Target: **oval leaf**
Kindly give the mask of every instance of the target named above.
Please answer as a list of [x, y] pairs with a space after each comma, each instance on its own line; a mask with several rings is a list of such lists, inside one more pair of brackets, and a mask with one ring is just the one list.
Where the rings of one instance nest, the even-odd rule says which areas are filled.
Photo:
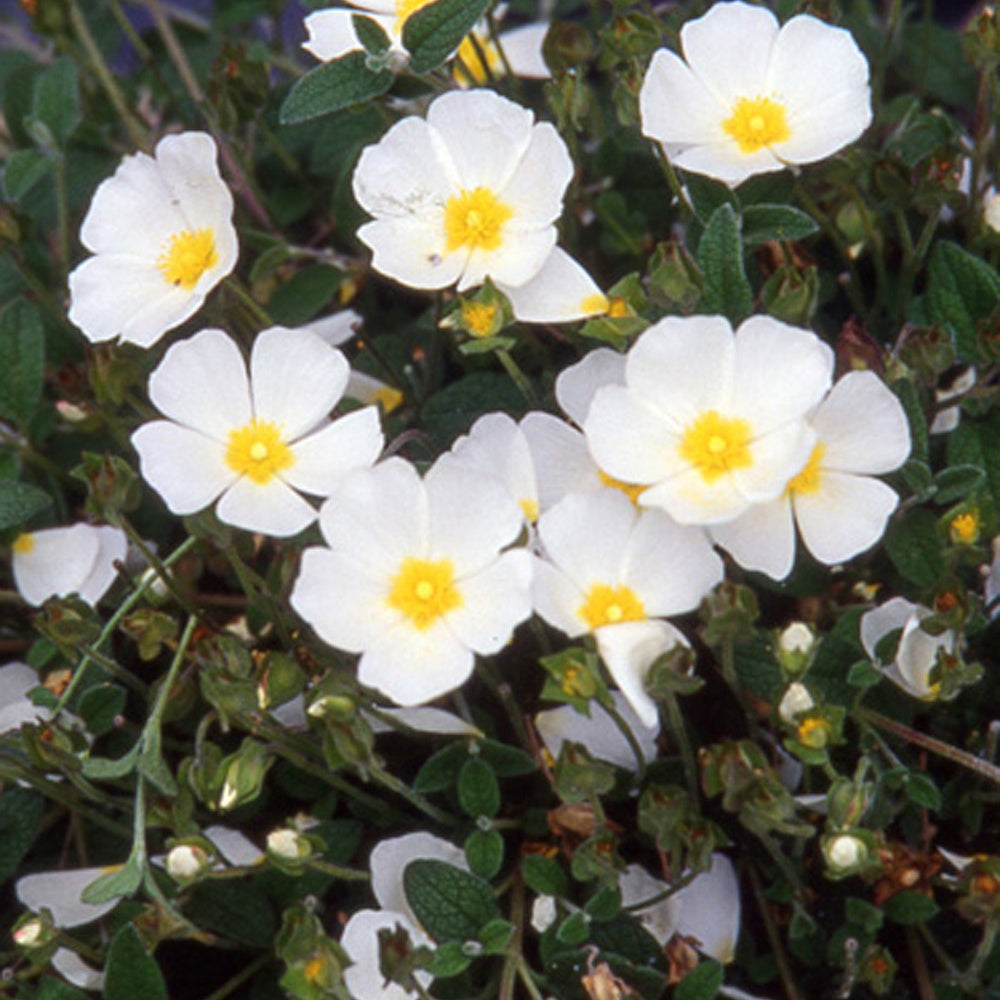
[[490, 885], [482, 879], [441, 861], [422, 859], [410, 863], [404, 871], [404, 890], [408, 901], [419, 921], [430, 935], [438, 942], [475, 939], [483, 925], [501, 916]]

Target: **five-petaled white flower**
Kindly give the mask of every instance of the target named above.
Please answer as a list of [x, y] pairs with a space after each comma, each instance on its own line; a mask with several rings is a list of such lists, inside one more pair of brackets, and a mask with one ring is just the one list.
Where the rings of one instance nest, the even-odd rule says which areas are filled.
[[744, 567], [764, 572], [776, 579], [783, 579], [792, 570], [795, 552], [795, 523], [807, 548], [819, 562], [830, 565], [847, 561], [872, 546], [882, 537], [889, 517], [899, 503], [897, 493], [872, 475], [893, 471], [905, 461], [910, 451], [909, 423], [901, 404], [885, 383], [869, 370], [849, 373], [838, 381], [808, 421], [819, 437], [803, 469], [789, 481], [783, 493], [773, 501], [753, 505], [736, 520], [712, 528], [712, 537]]
[[630, 350], [625, 363], [625, 385], [606, 385], [596, 392], [583, 427], [597, 464], [611, 476], [626, 483], [647, 486], [638, 497], [639, 505], [660, 507], [682, 524], [711, 525], [733, 520], [753, 504], [775, 499], [804, 467], [817, 440], [805, 419], [829, 389], [833, 364], [833, 351], [812, 333], [761, 315], [746, 320], [735, 333], [723, 317], [700, 316], [687, 318], [667, 317], [644, 332]]
[[441, 289], [456, 283], [461, 292], [490, 278], [510, 299], [516, 317], [531, 321], [571, 320], [606, 311], [607, 300], [583, 269], [555, 244], [564, 193], [574, 171], [564, 140], [550, 123], [535, 123], [532, 112], [488, 90], [449, 92], [431, 102], [426, 120], [412, 115], [395, 124], [378, 143], [363, 150], [352, 181], [358, 203], [375, 218], [359, 228], [357, 237], [373, 251], [372, 267], [404, 284], [421, 289]]
[[162, 138], [152, 157], [140, 152], [125, 158], [114, 175], [98, 186], [80, 232], [81, 243], [94, 254], [69, 275], [71, 301], [69, 317], [93, 343], [118, 337], [146, 348], [198, 311], [210, 291], [234, 268], [238, 249], [236, 232], [232, 222], [233, 204], [231, 193], [218, 173], [215, 141], [205, 133], [191, 132]]
[[679, 33], [684, 59], [663, 48], [654, 55], [640, 91], [640, 111], [643, 134], [661, 143], [666, 156], [679, 167], [716, 178], [734, 187], [752, 175], [824, 159], [858, 138], [868, 126], [872, 118], [868, 63], [848, 31], [830, 26], [810, 15], [798, 15], [782, 26], [767, 8], [740, 2], [715, 3], [706, 14], [685, 24]]
[[473, 669], [474, 653], [493, 654], [505, 645], [515, 627], [530, 615], [531, 556], [524, 550], [500, 551], [516, 540], [523, 527], [523, 512], [498, 481], [441, 461], [430, 469], [423, 480], [409, 463], [394, 457], [373, 468], [352, 473], [320, 511], [320, 526], [329, 548], [315, 546], [304, 551], [300, 574], [291, 593], [291, 604], [327, 644], [361, 655], [358, 678], [403, 707], [423, 703], [462, 685]]
[[249, 380], [245, 362], [235, 342], [221, 330], [209, 329], [172, 346], [149, 378], [149, 398], [168, 419], [143, 424], [132, 436], [144, 476], [175, 514], [186, 515], [200, 511], [221, 496], [215, 513], [225, 523], [277, 537], [288, 537], [306, 528], [316, 517], [316, 511], [297, 491], [327, 497], [348, 471], [374, 462], [384, 444], [376, 407], [367, 407], [330, 422], [326, 419], [347, 385], [349, 367], [342, 354], [308, 331], [273, 328], [258, 334], [251, 351]]

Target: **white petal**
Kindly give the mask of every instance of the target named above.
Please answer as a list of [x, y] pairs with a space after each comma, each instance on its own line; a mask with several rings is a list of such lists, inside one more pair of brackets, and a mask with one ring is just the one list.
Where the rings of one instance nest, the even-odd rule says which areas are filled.
[[899, 400], [878, 376], [868, 370], [848, 373], [836, 383], [810, 420], [824, 447], [821, 468], [860, 474], [885, 473], [898, 468], [909, 456], [911, 445], [908, 419]]
[[[390, 910], [362, 910], [352, 915], [341, 934], [340, 944], [353, 962], [344, 972], [344, 981], [352, 997], [368, 1000], [412, 1000], [415, 994], [399, 985], [387, 982], [381, 971], [378, 932], [383, 929], [393, 931], [398, 925], [406, 930], [414, 946], [432, 946], [430, 939], [403, 913]], [[433, 977], [424, 970], [418, 970], [414, 974], [416, 980], [426, 989]]]
[[209, 506], [239, 475], [226, 464], [224, 444], [195, 431], [166, 421], [154, 421], [143, 425], [133, 433], [131, 441], [139, 455], [141, 475], [160, 495], [173, 514], [190, 515]]
[[498, 37], [500, 46], [514, 76], [531, 79], [548, 79], [551, 75], [543, 57], [543, 44], [550, 25], [546, 22], [525, 25], [502, 33]]
[[114, 909], [120, 901], [118, 897], [100, 904], [88, 904], [81, 901], [81, 894], [85, 888], [102, 876], [116, 870], [118, 866], [110, 868], [87, 868], [62, 871], [48, 871], [19, 878], [15, 885], [15, 890], [18, 900], [26, 907], [36, 913], [45, 908], [50, 910], [56, 927], [71, 928], [85, 924], [97, 919]]
[[462, 274], [466, 261], [466, 253], [446, 253], [443, 222], [438, 219], [384, 217], [365, 224], [358, 229], [357, 237], [373, 251], [372, 268], [410, 287], [422, 289], [439, 289], [454, 284]]
[[734, 475], [723, 475], [711, 482], [706, 482], [701, 473], [692, 468], [658, 485], [652, 486], [641, 494], [638, 501], [641, 507], [661, 508], [681, 525], [715, 525], [734, 519], [744, 512], [751, 502], [737, 486]]
[[211, 842], [218, 852], [229, 864], [239, 867], [248, 867], [261, 863], [264, 859], [264, 853], [240, 831], [220, 825], [209, 825], [202, 830], [202, 834]]
[[435, 99], [428, 109], [427, 122], [440, 136], [452, 162], [461, 187], [470, 190], [482, 186], [496, 192], [503, 191], [519, 166], [532, 137], [534, 118], [532, 112], [488, 90], [451, 91]]
[[0, 668], [0, 734], [17, 729], [25, 722], [33, 722], [40, 717], [45, 717], [49, 714], [47, 710], [33, 704], [26, 696], [28, 691], [37, 686], [40, 682], [37, 672], [23, 663], [15, 662]]
[[184, 220], [187, 229], [196, 230], [208, 225], [216, 231], [217, 244], [223, 230], [230, 230], [235, 235], [231, 222], [233, 207], [232, 196], [219, 174], [217, 163], [217, 146], [212, 136], [204, 132], [186, 132], [166, 136], [157, 144], [154, 153], [171, 198]]
[[464, 602], [446, 615], [447, 625], [462, 644], [481, 654], [491, 654], [500, 650], [510, 639], [514, 629], [531, 615], [532, 556], [525, 550], [514, 550], [502, 554], [493, 564], [471, 576], [460, 579], [457, 584]]
[[127, 537], [122, 529], [108, 526], [94, 528], [98, 543], [98, 552], [95, 558], [90, 572], [80, 584], [79, 589], [80, 596], [90, 604], [96, 605], [111, 586], [118, 574], [118, 564], [124, 564], [128, 546]]
[[642, 132], [649, 137], [666, 143], [697, 144], [718, 142], [725, 137], [720, 124], [728, 117], [730, 109], [709, 91], [703, 83], [677, 55], [665, 49], [660, 49], [655, 53], [644, 78], [639, 97]]
[[829, 565], [845, 562], [874, 545], [884, 533], [888, 519], [898, 504], [898, 495], [881, 481], [868, 477], [825, 471], [821, 473], [818, 491], [813, 493], [794, 492], [792, 500], [796, 519], [805, 545], [820, 562]]
[[583, 425], [596, 392], [605, 385], [625, 385], [626, 356], [609, 348], [599, 348], [589, 352], [578, 362], [562, 371], [555, 381], [555, 396], [562, 410], [579, 426]]
[[903, 628], [909, 619], [915, 615], [917, 606], [904, 598], [896, 597], [862, 615], [860, 622], [860, 638], [863, 646], [871, 659], [877, 662], [876, 648], [881, 640], [892, 631]]
[[291, 441], [317, 426], [329, 413], [340, 399], [346, 386], [350, 366], [340, 351], [330, 347], [309, 330], [288, 330], [272, 328], [259, 333], [254, 343], [251, 358], [251, 392], [255, 417], [279, 424], [284, 442]]
[[741, 911], [739, 885], [733, 865], [725, 854], [712, 854], [712, 864], [708, 871], [697, 875], [692, 882], [677, 892], [674, 898], [679, 916], [677, 930], [681, 935], [698, 938], [700, 951], [724, 964], [734, 960], [741, 919]]
[[362, 324], [362, 316], [352, 309], [345, 309], [326, 317], [312, 321], [303, 327], [293, 328], [309, 330], [330, 346], [339, 346], [353, 339], [358, 332]]
[[225, 443], [231, 431], [248, 423], [252, 415], [249, 385], [244, 361], [234, 341], [220, 329], [207, 329], [186, 340], [172, 344], [149, 379], [149, 395], [152, 402], [166, 417]]
[[518, 228], [534, 229], [553, 224], [562, 213], [564, 195], [574, 172], [574, 166], [564, 141], [553, 126], [548, 122], [535, 125], [531, 131], [530, 140], [513, 175], [502, 190], [497, 192], [501, 201], [514, 210], [513, 224]]
[[57, 948], [51, 959], [51, 965], [63, 978], [73, 985], [89, 991], [98, 991], [103, 989], [105, 977], [103, 971], [94, 968], [79, 957], [76, 952], [66, 948]]
[[371, 888], [382, 909], [405, 914], [415, 923], [419, 923], [407, 901], [404, 889], [404, 874], [407, 866], [415, 860], [435, 860], [447, 863], [464, 871], [469, 871], [464, 851], [455, 845], [439, 837], [422, 831], [382, 840], [372, 849], [369, 862], [371, 873]]
[[549, 562], [535, 558], [532, 587], [532, 600], [535, 612], [550, 625], [572, 638], [589, 632], [589, 626], [579, 613], [585, 599], [585, 592], [563, 570]]
[[[668, 883], [653, 877], [643, 868], [635, 863], [627, 867], [620, 877], [618, 883], [623, 907], [632, 907], [660, 896], [669, 888]], [[662, 945], [666, 944], [676, 931], [679, 921], [679, 908], [676, 903], [676, 893], [663, 899], [648, 907], [643, 907], [635, 911], [636, 916], [645, 929]]]
[[291, 486], [311, 494], [327, 496], [334, 492], [345, 475], [352, 470], [373, 465], [382, 450], [384, 442], [377, 407], [368, 407], [345, 415], [295, 443], [291, 448], [295, 463], [283, 472], [283, 477]]
[[554, 246], [537, 275], [518, 287], [502, 285], [501, 289], [509, 299], [515, 318], [522, 322], [545, 323], [571, 322], [605, 312], [608, 300], [586, 270], [560, 247]]
[[438, 735], [484, 737], [483, 731], [471, 723], [450, 712], [434, 707], [421, 706], [406, 708], [379, 708], [379, 716], [364, 714], [373, 732], [377, 734], [396, 731], [395, 727], [382, 720], [382, 716], [387, 716], [414, 732], [434, 734]]
[[765, 573], [776, 580], [783, 580], [793, 569], [795, 554], [795, 532], [791, 504], [787, 497], [782, 496], [772, 501], [752, 505], [741, 516], [730, 522], [713, 526], [711, 533], [713, 540], [727, 551], [742, 568]]
[[750, 445], [752, 465], [734, 470], [731, 476], [739, 492], [751, 502], [769, 502], [783, 493], [789, 480], [803, 469], [816, 443], [816, 434], [805, 421], [792, 421], [755, 438]]
[[554, 224], [538, 229], [519, 231], [511, 224], [506, 224], [501, 235], [501, 244], [497, 249], [488, 251], [476, 247], [470, 252], [457, 289], [462, 291], [482, 283], [488, 275], [504, 290], [515, 289], [536, 277], [554, 251], [557, 235]]
[[753, 153], [743, 153], [734, 140], [693, 146], [668, 152], [668, 157], [677, 167], [714, 178], [732, 187], [736, 187], [751, 176], [785, 169], [785, 164], [775, 156], [769, 147], [762, 147]]
[[62, 597], [79, 590], [93, 569], [100, 547], [98, 532], [90, 525], [80, 523], [69, 527], [53, 528], [30, 533], [31, 546], [29, 551], [13, 550], [12, 567], [15, 584], [22, 598], [31, 605], [39, 606], [52, 596]]
[[294, 536], [310, 525], [317, 518], [317, 511], [297, 492], [277, 476], [265, 484], [257, 484], [247, 476], [242, 476], [224, 492], [216, 508], [216, 515], [220, 521], [249, 531], [262, 533], [274, 537], [284, 538]]
[[954, 652], [955, 636], [950, 630], [934, 637], [923, 630], [917, 617], [911, 617], [903, 629], [895, 662], [889, 676], [901, 683], [911, 694], [921, 698], [931, 698], [935, 695], [930, 682], [930, 674], [936, 663], [939, 651]]
[[[319, 61], [330, 61], [362, 47], [353, 27], [354, 12], [346, 9], [331, 8], [314, 11], [303, 20], [309, 37], [301, 46]], [[375, 18], [386, 31], [394, 22], [394, 18]]]
[[521, 419], [520, 426], [529, 445], [536, 471], [539, 511], [544, 512], [570, 492], [595, 490], [604, 486], [599, 477], [599, 470], [590, 454], [583, 434], [555, 416], [539, 412], [531, 412]]

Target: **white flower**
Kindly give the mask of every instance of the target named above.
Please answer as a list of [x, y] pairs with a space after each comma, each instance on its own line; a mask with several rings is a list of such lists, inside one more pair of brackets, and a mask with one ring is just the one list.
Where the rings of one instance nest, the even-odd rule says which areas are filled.
[[40, 684], [37, 672], [32, 668], [20, 662], [12, 662], [0, 668], [0, 734], [19, 728], [23, 722], [32, 722], [40, 716], [47, 717], [48, 710], [35, 705], [26, 697], [28, 692]]
[[593, 455], [604, 472], [626, 483], [648, 486], [639, 496], [639, 505], [660, 507], [682, 524], [710, 525], [733, 520], [753, 504], [777, 499], [790, 479], [804, 467], [817, 438], [804, 419], [830, 387], [834, 353], [812, 333], [761, 315], [746, 320], [735, 333], [723, 317], [668, 317], [643, 332], [625, 358], [625, 385], [605, 385], [595, 394], [583, 426]]
[[665, 154], [679, 167], [715, 178], [733, 186], [756, 174], [824, 159], [859, 137], [872, 118], [868, 63], [848, 31], [830, 26], [810, 15], [797, 15], [780, 28], [776, 17], [764, 7], [734, 2], [714, 4], [704, 16], [685, 23], [679, 36], [684, 59], [663, 48], [654, 55], [640, 91], [640, 111], [643, 134], [662, 143]]
[[234, 267], [238, 251], [231, 194], [218, 173], [215, 141], [206, 133], [191, 132], [163, 137], [151, 157], [141, 152], [125, 158], [114, 175], [98, 186], [80, 232], [81, 243], [94, 254], [70, 273], [70, 318], [93, 343], [118, 337], [146, 348], [199, 310], [206, 296]]
[[[539, 734], [552, 756], [556, 758], [565, 742], [581, 743], [595, 759], [603, 760], [634, 772], [638, 765], [630, 743], [605, 708], [596, 701], [591, 701], [589, 717], [570, 705], [564, 705], [537, 713], [534, 721]], [[615, 709], [633, 735], [645, 762], [650, 763], [656, 758], [658, 751], [656, 739], [659, 731], [659, 722], [651, 729], [646, 726], [621, 692], [611, 691]]]
[[841, 377], [807, 422], [818, 438], [804, 467], [789, 480], [783, 493], [772, 501], [753, 505], [735, 521], [712, 528], [711, 536], [745, 568], [761, 571], [781, 580], [792, 570], [795, 556], [795, 524], [805, 545], [817, 560], [828, 565], [843, 563], [874, 545], [882, 536], [889, 518], [899, 502], [895, 491], [871, 475], [889, 472], [901, 466], [911, 451], [909, 423], [899, 400], [878, 376], [869, 371], [856, 371]]
[[23, 533], [13, 542], [12, 565], [15, 584], [22, 598], [31, 605], [39, 606], [51, 597], [64, 597], [76, 592], [88, 604], [96, 605], [112, 585], [118, 572], [117, 565], [125, 560], [127, 549], [127, 539], [122, 529], [105, 526], [97, 527], [82, 522], [72, 526], [55, 528]]
[[120, 899], [114, 898], [98, 905], [82, 902], [81, 893], [92, 883], [103, 876], [119, 870], [120, 865], [107, 868], [89, 868], [60, 871], [48, 871], [22, 877], [15, 883], [15, 891], [18, 899], [25, 907], [37, 913], [44, 908], [49, 910], [55, 927], [71, 928], [96, 920], [116, 907]]
[[[544, 318], [573, 319], [606, 309], [606, 300], [575, 263], [555, 247], [564, 193], [574, 169], [563, 139], [550, 123], [535, 123], [532, 112], [486, 89], [446, 93], [430, 103], [426, 120], [412, 115], [395, 124], [378, 143], [363, 150], [352, 183], [358, 203], [375, 218], [358, 229], [358, 236], [373, 252], [372, 267], [407, 286], [435, 290], [455, 284], [462, 292], [490, 278], [510, 299], [516, 317], [550, 308], [559, 315]], [[572, 315], [565, 315], [565, 286], [569, 286]]]
[[[949, 629], [936, 636], [922, 630], [921, 622], [933, 614], [930, 609], [915, 604], [899, 596], [862, 615], [860, 626], [860, 635], [863, 646], [871, 659], [880, 666], [888, 677], [913, 696], [928, 701], [936, 700], [940, 692], [940, 681], [931, 681], [931, 675], [941, 656], [952, 656], [956, 653], [957, 635]], [[895, 630], [901, 630], [895, 658], [891, 663], [882, 663], [876, 651], [881, 640]]]
[[329, 422], [326, 417], [341, 397], [349, 374], [345, 358], [307, 330], [291, 331], [274, 328], [258, 334], [250, 357], [250, 377], [235, 341], [220, 330], [208, 329], [172, 346], [149, 378], [149, 398], [168, 419], [144, 424], [131, 437], [140, 457], [142, 474], [176, 515], [195, 514], [221, 496], [215, 514], [227, 524], [279, 537], [295, 535], [316, 518], [316, 511], [297, 491], [328, 497], [348, 470], [371, 464], [383, 447], [377, 409], [369, 407]]
[[[501, 32], [494, 43], [486, 22], [480, 22], [461, 43], [455, 54], [452, 74], [460, 87], [487, 85], [491, 80], [506, 74], [508, 69], [516, 77], [530, 79], [548, 79], [551, 75], [543, 56], [543, 45], [549, 26], [548, 22], [537, 22]], [[499, 4], [494, 11], [495, 20], [505, 7]]]
[[530, 615], [531, 557], [525, 551], [500, 551], [517, 538], [522, 528], [522, 512], [497, 482], [441, 462], [432, 467], [422, 481], [413, 467], [395, 457], [372, 469], [353, 472], [321, 510], [320, 526], [329, 548], [311, 547], [303, 553], [301, 569], [290, 598], [293, 607], [329, 645], [360, 654], [359, 681], [380, 691], [398, 705], [409, 706], [424, 703], [462, 685], [473, 669], [474, 653], [493, 654], [505, 645], [515, 627]]
[[[943, 387], [935, 390], [935, 402], [940, 404], [962, 396], [976, 384], [977, 372], [971, 365]], [[938, 434], [949, 433], [959, 426], [962, 408], [958, 405], [937, 409], [929, 429], [930, 434]]]
[[781, 719], [788, 724], [794, 724], [798, 715], [811, 709], [816, 705], [806, 686], [799, 682], [793, 682], [786, 690], [778, 706], [778, 712]]
[[607, 490], [569, 495], [540, 517], [537, 528], [544, 558], [536, 560], [533, 594], [536, 611], [549, 623], [571, 637], [592, 633], [609, 671], [645, 727], [652, 729], [657, 725], [657, 707], [643, 687], [644, 675], [655, 658], [677, 644], [687, 644], [680, 632], [665, 622], [652, 620], [693, 610], [723, 575], [722, 563], [701, 531], [680, 526], [659, 510], [639, 510], [619, 491]]
[[[732, 864], [724, 854], [713, 854], [711, 866], [708, 871], [697, 875], [688, 885], [664, 899], [635, 911], [637, 918], [656, 940], [665, 945], [675, 933], [697, 939], [699, 951], [725, 964], [733, 960], [740, 926], [741, 910], [738, 881]], [[668, 884], [650, 875], [640, 865], [630, 865], [618, 881], [623, 906], [631, 907], [660, 895], [670, 888]]]

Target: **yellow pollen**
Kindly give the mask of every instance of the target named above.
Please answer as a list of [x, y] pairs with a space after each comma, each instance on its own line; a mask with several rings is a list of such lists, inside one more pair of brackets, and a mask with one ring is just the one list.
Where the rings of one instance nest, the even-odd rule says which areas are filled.
[[476, 32], [469, 35], [459, 44], [453, 69], [453, 76], [460, 87], [488, 84], [491, 78], [503, 75], [505, 71], [504, 65], [497, 47], [485, 36]]
[[612, 318], [619, 318], [628, 317], [631, 311], [625, 299], [619, 296], [611, 297], [607, 310], [607, 315]]
[[791, 135], [784, 105], [767, 97], [757, 96], [753, 98], [740, 98], [736, 103], [729, 118], [722, 122], [722, 130], [738, 143], [741, 154], [754, 154], [763, 147], [786, 141]]
[[429, 5], [434, 0], [396, 0], [395, 4], [396, 24], [396, 29], [401, 35], [406, 19], [414, 13], [424, 7]]
[[977, 540], [979, 532], [979, 521], [975, 514], [968, 512], [956, 515], [950, 522], [950, 534], [953, 542], [964, 544], [972, 544]]
[[474, 301], [467, 301], [462, 304], [461, 310], [462, 320], [469, 333], [476, 337], [485, 337], [491, 334], [498, 309], [498, 305]]
[[598, 583], [591, 586], [587, 594], [584, 604], [576, 612], [587, 624], [589, 628], [593, 630], [605, 625], [623, 622], [645, 620], [646, 614], [642, 600], [625, 584], [614, 586]]
[[400, 406], [404, 398], [403, 394], [400, 390], [387, 386], [378, 390], [374, 395], [373, 400], [382, 407], [384, 413], [388, 414]]
[[36, 543], [33, 533], [22, 533], [14, 541], [12, 547], [13, 551], [18, 554], [25, 555], [33, 551]]
[[520, 499], [519, 505], [526, 520], [531, 523], [535, 522], [539, 515], [539, 507], [538, 502], [530, 499]]
[[323, 971], [323, 963], [321, 959], [314, 957], [307, 962], [303, 971], [306, 980], [311, 983], [315, 983]]
[[236, 472], [247, 476], [256, 484], [263, 485], [294, 463], [294, 457], [289, 447], [283, 441], [280, 427], [273, 423], [254, 418], [247, 424], [230, 432], [225, 458], [227, 465]]
[[712, 483], [727, 473], [752, 466], [754, 461], [750, 446], [752, 437], [751, 426], [747, 420], [725, 417], [713, 410], [703, 412], [685, 431], [677, 450], [681, 457], [695, 467], [706, 483]]
[[210, 226], [195, 231], [184, 230], [169, 237], [163, 250], [156, 261], [156, 265], [169, 283], [188, 291], [192, 290], [205, 272], [215, 266], [219, 259], [215, 248], [214, 233]]
[[829, 739], [830, 726], [825, 720], [817, 718], [808, 718], [797, 727], [797, 735], [799, 742], [811, 748], [818, 749], [825, 747]]
[[821, 482], [821, 462], [825, 452], [825, 446], [821, 443], [816, 443], [803, 469], [788, 482], [787, 491], [791, 493], [813, 494], [819, 491]]
[[419, 631], [427, 631], [441, 616], [463, 605], [463, 596], [455, 584], [452, 561], [448, 558], [435, 561], [407, 557], [403, 559], [398, 572], [393, 579], [387, 601], [390, 606], [403, 613]]
[[598, 470], [598, 477], [601, 483], [606, 486], [617, 490], [623, 493], [635, 504], [637, 504], [639, 496], [647, 489], [647, 485], [633, 484], [627, 483], [610, 476], [601, 470]]
[[448, 199], [445, 206], [444, 221], [446, 250], [450, 252], [461, 248], [494, 251], [502, 245], [502, 231], [505, 224], [514, 214], [511, 208], [499, 200], [495, 193], [486, 187], [479, 186], [471, 190], [464, 190]]
[[608, 314], [611, 306], [610, 300], [603, 294], [598, 292], [587, 296], [579, 303], [579, 310], [583, 313], [589, 315]]

